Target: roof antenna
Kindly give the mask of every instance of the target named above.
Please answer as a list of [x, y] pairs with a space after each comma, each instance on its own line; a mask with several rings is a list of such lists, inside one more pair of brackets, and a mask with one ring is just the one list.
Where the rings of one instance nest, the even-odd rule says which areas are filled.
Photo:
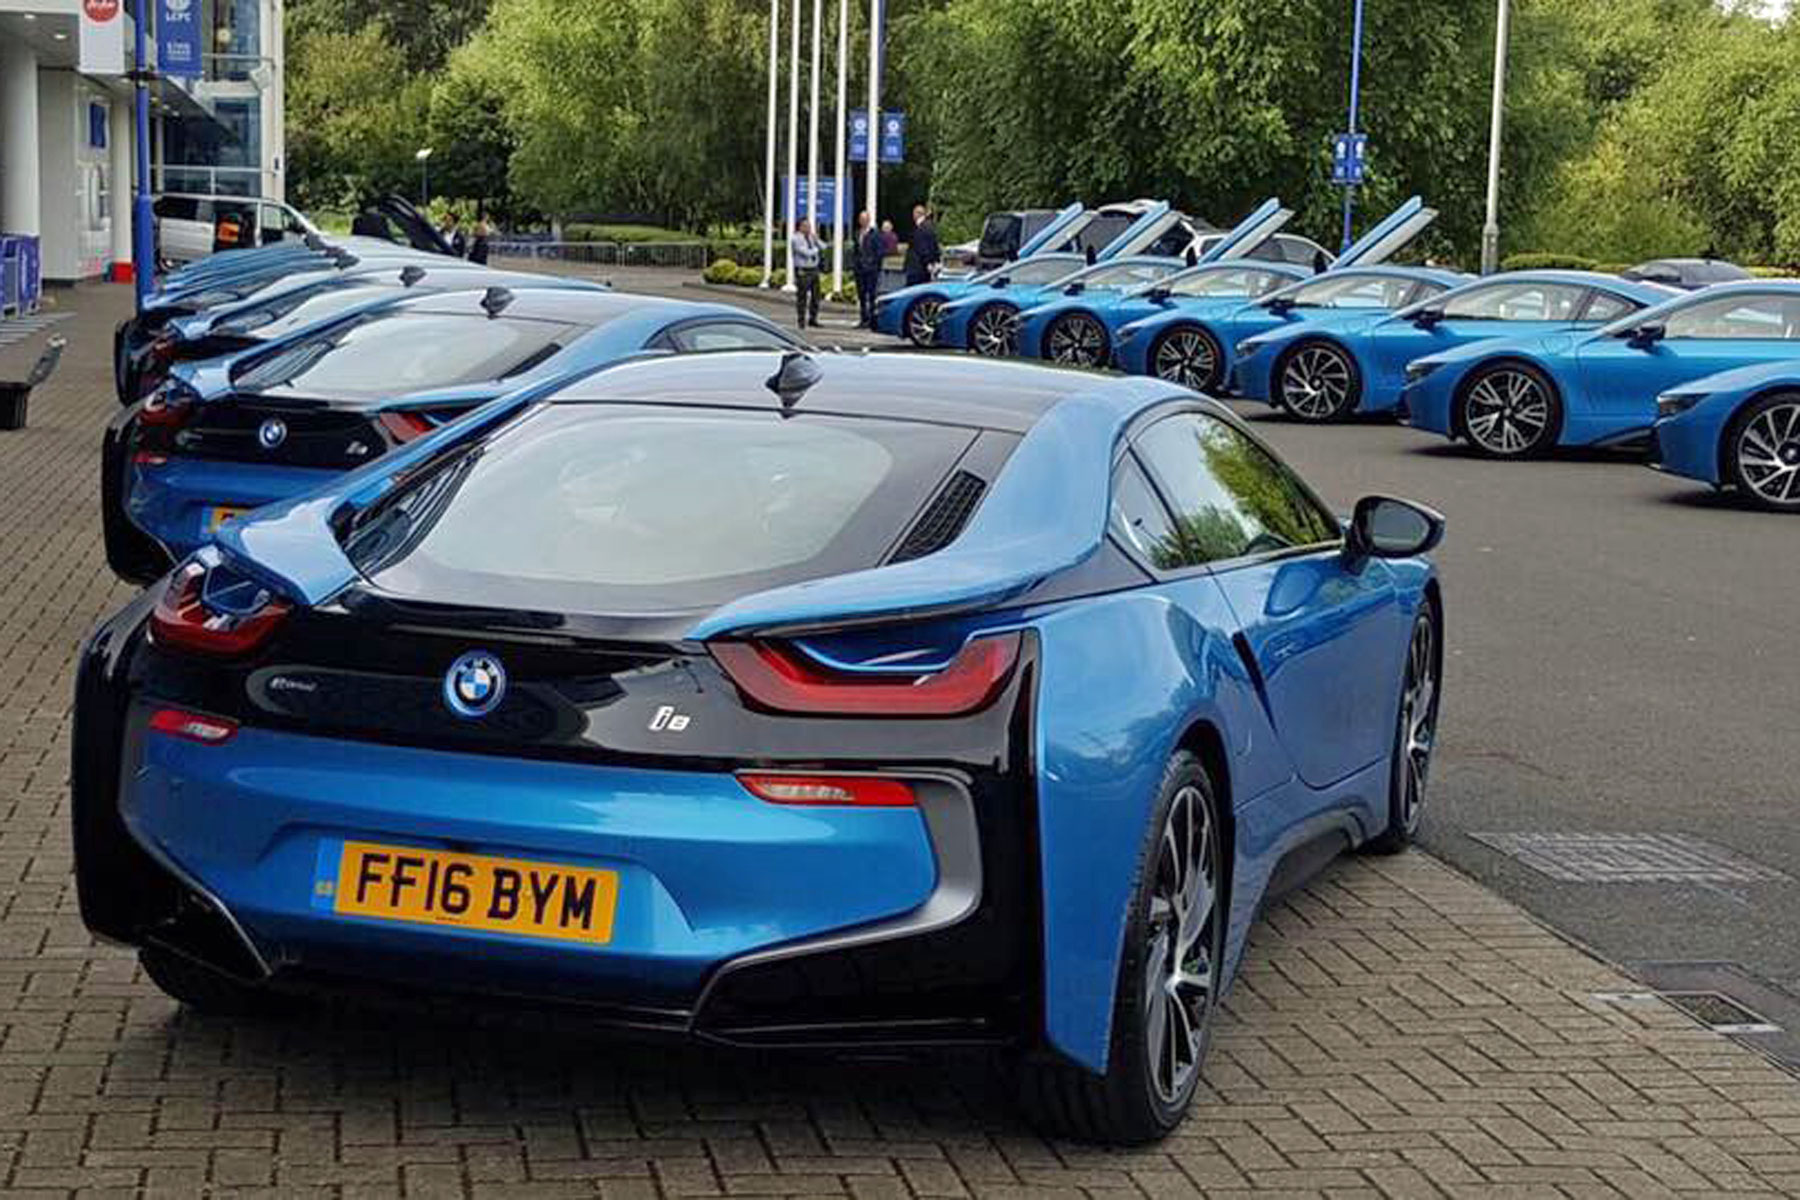
[[403, 287], [410, 287], [426, 276], [427, 272], [421, 267], [416, 264], [409, 264], [400, 271], [399, 278]]
[[783, 415], [787, 416], [804, 394], [822, 378], [822, 371], [809, 355], [797, 350], [784, 352], [779, 369], [765, 381], [765, 386], [775, 393], [781, 402]]
[[484, 292], [480, 305], [490, 318], [497, 317], [514, 300], [514, 295], [509, 289], [499, 286], [490, 286]]

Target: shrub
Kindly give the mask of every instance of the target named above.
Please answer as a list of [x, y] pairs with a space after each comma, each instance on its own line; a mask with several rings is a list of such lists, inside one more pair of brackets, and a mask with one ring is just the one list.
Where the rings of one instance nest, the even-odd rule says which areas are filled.
[[1509, 255], [1500, 261], [1500, 268], [1505, 271], [1562, 269], [1591, 271], [1598, 269], [1598, 264], [1592, 259], [1570, 254], [1529, 252]]
[[734, 284], [740, 282], [738, 264], [727, 258], [719, 258], [712, 261], [702, 274], [706, 282], [714, 284]]
[[1759, 278], [1791, 278], [1799, 274], [1794, 268], [1775, 266], [1751, 266], [1747, 268], [1751, 274]]

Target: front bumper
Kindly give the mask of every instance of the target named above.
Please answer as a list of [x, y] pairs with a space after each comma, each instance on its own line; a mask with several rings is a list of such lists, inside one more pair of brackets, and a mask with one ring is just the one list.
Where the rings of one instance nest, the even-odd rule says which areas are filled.
[[1438, 379], [1444, 368], [1402, 388], [1397, 407], [1412, 428], [1454, 438], [1459, 432], [1454, 427], [1453, 404], [1453, 391], [1447, 380]]

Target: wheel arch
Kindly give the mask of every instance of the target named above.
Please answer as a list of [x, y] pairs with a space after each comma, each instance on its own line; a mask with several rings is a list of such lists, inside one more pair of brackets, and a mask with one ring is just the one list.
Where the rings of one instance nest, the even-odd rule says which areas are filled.
[[1721, 424], [1715, 452], [1715, 467], [1720, 485], [1731, 483], [1736, 479], [1729, 458], [1729, 449], [1746, 421], [1746, 415], [1752, 407], [1764, 400], [1790, 394], [1800, 399], [1800, 388], [1790, 384], [1771, 384], [1745, 396], [1735, 407], [1731, 415]]
[[1567, 423], [1567, 415], [1564, 391], [1554, 371], [1541, 362], [1527, 355], [1511, 352], [1505, 352], [1480, 359], [1464, 370], [1453, 391], [1450, 412], [1453, 437], [1468, 440], [1464, 409], [1466, 397], [1477, 379], [1482, 373], [1498, 367], [1509, 366], [1525, 367], [1542, 377], [1550, 389], [1555, 423], [1551, 445], [1560, 445], [1563, 432]]
[[1217, 812], [1223, 839], [1222, 878], [1218, 901], [1225, 926], [1229, 930], [1232, 911], [1233, 886], [1235, 882], [1237, 835], [1229, 757], [1224, 736], [1216, 724], [1209, 717], [1195, 717], [1176, 741], [1176, 750], [1192, 753], [1202, 766], [1214, 788]]

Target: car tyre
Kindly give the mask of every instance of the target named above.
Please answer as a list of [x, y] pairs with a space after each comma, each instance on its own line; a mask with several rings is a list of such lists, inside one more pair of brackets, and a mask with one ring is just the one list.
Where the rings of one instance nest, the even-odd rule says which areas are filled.
[[207, 1016], [232, 1017], [281, 1015], [286, 1009], [285, 998], [257, 985], [241, 981], [187, 957], [157, 946], [145, 946], [138, 951], [139, 962], [145, 973], [160, 990], [183, 1006]]
[[907, 309], [902, 324], [905, 335], [916, 347], [929, 348], [935, 344], [937, 323], [942, 307], [942, 301], [931, 297], [925, 297], [913, 302]]
[[1562, 422], [1562, 407], [1554, 384], [1542, 371], [1524, 362], [1503, 361], [1474, 370], [1460, 390], [1456, 404], [1455, 429], [1483, 456], [1496, 459], [1521, 459], [1539, 456], [1556, 444]]
[[1730, 481], [1741, 499], [1767, 511], [1800, 512], [1800, 392], [1771, 393], [1744, 407], [1727, 428], [1723, 449], [1723, 477]]
[[981, 308], [970, 322], [969, 348], [978, 356], [991, 357], [1011, 357], [1017, 354], [1017, 309], [1008, 304], [990, 304]]
[[1436, 601], [1428, 597], [1415, 618], [1407, 649], [1393, 748], [1386, 829], [1366, 844], [1366, 849], [1378, 854], [1395, 854], [1407, 848], [1417, 836], [1437, 733], [1442, 674], [1442, 620]]
[[1356, 410], [1361, 398], [1362, 384], [1360, 369], [1352, 356], [1341, 346], [1329, 341], [1311, 340], [1300, 342], [1284, 354], [1274, 369], [1271, 392], [1274, 403], [1295, 419], [1315, 425], [1342, 420]]
[[1156, 377], [1204, 393], [1212, 392], [1221, 383], [1223, 356], [1219, 341], [1202, 326], [1182, 324], [1174, 327], [1161, 334], [1151, 346], [1148, 358], [1151, 371]]
[[1186, 751], [1176, 753], [1165, 770], [1139, 859], [1117, 982], [1107, 1071], [1098, 1075], [1048, 1053], [1029, 1056], [1018, 1064], [1018, 1092], [1021, 1110], [1033, 1124], [1048, 1134], [1082, 1141], [1137, 1146], [1164, 1138], [1182, 1121], [1198, 1087], [1222, 980], [1226, 920], [1223, 829], [1217, 795], [1203, 765]]
[[1085, 312], [1074, 312], [1059, 316], [1050, 323], [1043, 336], [1044, 357], [1066, 365], [1089, 367], [1104, 367], [1110, 359], [1110, 342], [1104, 324]]

